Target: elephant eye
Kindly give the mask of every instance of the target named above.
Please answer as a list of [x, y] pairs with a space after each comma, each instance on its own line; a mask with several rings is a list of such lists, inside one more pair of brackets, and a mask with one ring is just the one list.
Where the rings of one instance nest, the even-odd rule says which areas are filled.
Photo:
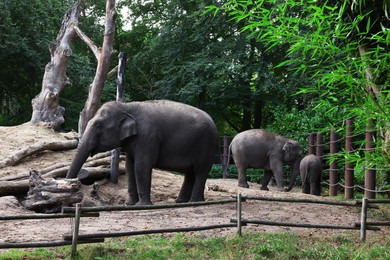
[[104, 125], [102, 121], [101, 120], [97, 120], [93, 123], [95, 123], [95, 127], [98, 129], [102, 127]]

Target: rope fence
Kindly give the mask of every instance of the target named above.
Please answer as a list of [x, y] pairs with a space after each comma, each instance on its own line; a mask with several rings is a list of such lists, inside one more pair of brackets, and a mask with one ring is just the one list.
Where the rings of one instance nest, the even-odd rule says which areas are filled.
[[[329, 186], [329, 196], [337, 196], [339, 191], [339, 187], [344, 188], [344, 197], [351, 200], [354, 196], [354, 189], [358, 189], [364, 192], [364, 196], [370, 199], [374, 199], [377, 193], [386, 193], [390, 195], [390, 188], [383, 188], [390, 185], [389, 181], [383, 177], [381, 184], [377, 185], [377, 173], [388, 176], [390, 173], [390, 168], [389, 161], [381, 164], [382, 167], [378, 167], [378, 161], [371, 157], [372, 153], [381, 147], [376, 147], [376, 138], [375, 134], [378, 129], [373, 129], [372, 124], [368, 122], [366, 131], [361, 133], [354, 133], [354, 122], [352, 118], [345, 121], [345, 135], [341, 138], [334, 129], [329, 132], [329, 142], [324, 142], [324, 132], [315, 132], [308, 134], [308, 154], [314, 154], [324, 162], [329, 161], [328, 169], [324, 166], [324, 172], [329, 173], [329, 181], [321, 183]], [[224, 153], [222, 159], [222, 166], [224, 170], [224, 177], [227, 177], [227, 167], [229, 163], [227, 160], [229, 151], [228, 149], [230, 137], [224, 137]], [[363, 171], [365, 176], [359, 175], [360, 179], [364, 177], [364, 185], [356, 185], [355, 182], [355, 170]], [[350, 155], [356, 157], [359, 161], [359, 165], [354, 165], [354, 162]], [[342, 141], [345, 144], [343, 152], [339, 152]], [[343, 171], [345, 173], [342, 179], [341, 175]], [[344, 178], [344, 183], [339, 182]], [[356, 140], [357, 137], [361, 139]]]

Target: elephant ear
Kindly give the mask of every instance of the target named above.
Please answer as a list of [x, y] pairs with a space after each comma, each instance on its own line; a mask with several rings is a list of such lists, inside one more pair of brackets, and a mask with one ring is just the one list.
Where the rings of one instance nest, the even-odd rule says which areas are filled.
[[135, 118], [131, 114], [125, 113], [124, 114], [125, 116], [120, 120], [119, 127], [119, 132], [120, 140], [122, 141], [125, 139], [129, 137], [137, 134], [137, 123]]
[[288, 141], [283, 145], [282, 149], [284, 152], [284, 161], [287, 162], [294, 160], [294, 156], [293, 149], [294, 146], [292, 142]]

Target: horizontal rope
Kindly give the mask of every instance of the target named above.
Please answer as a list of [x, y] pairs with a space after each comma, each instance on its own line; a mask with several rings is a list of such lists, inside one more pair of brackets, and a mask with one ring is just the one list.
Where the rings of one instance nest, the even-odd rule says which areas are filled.
[[390, 192], [390, 189], [383, 190], [379, 189], [375, 189], [375, 190], [368, 189], [360, 185], [348, 186], [339, 182], [334, 184], [330, 184], [329, 182], [324, 181], [320, 183], [323, 184], [325, 184], [331, 187], [338, 186], [338, 185], [343, 187], [347, 189], [353, 189], [358, 188], [362, 190], [371, 192], [378, 193]]

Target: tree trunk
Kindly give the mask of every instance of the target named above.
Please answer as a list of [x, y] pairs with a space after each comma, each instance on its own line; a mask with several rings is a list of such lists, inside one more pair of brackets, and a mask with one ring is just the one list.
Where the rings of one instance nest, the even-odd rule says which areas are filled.
[[51, 61], [46, 65], [42, 83], [42, 87], [41, 91], [32, 101], [32, 110], [33, 108], [31, 122], [35, 124], [42, 122], [46, 123], [50, 127], [57, 130], [64, 122], [64, 118], [63, 116], [65, 109], [59, 105], [59, 96], [60, 94], [66, 86], [70, 85], [70, 81], [66, 75], [66, 71], [69, 58], [72, 54], [72, 51], [70, 47], [76, 35], [73, 25], [78, 23], [78, 18], [81, 11], [81, 2], [77, 1], [67, 12], [64, 17], [61, 28], [54, 43], [49, 46], [49, 50], [51, 55]]
[[[25, 196], [29, 190], [30, 186], [30, 183], [28, 179], [22, 180], [0, 181], [0, 196], [5, 196], [12, 195], [17, 196], [21, 195]], [[87, 167], [83, 168], [87, 173], [87, 177], [80, 182], [85, 183], [93, 183], [93, 182], [103, 178], [108, 178], [110, 174], [110, 168], [94, 167]], [[41, 175], [45, 178], [64, 178], [68, 170], [68, 167], [62, 167]], [[124, 167], [119, 167], [119, 174], [123, 176], [126, 172]], [[31, 172], [28, 173], [31, 174]]]
[[83, 195], [79, 190], [81, 184], [78, 179], [73, 179], [69, 180], [65, 179], [60, 180], [48, 179], [43, 179], [39, 172], [33, 170], [30, 173], [30, 187], [27, 198], [23, 203], [27, 209], [33, 210], [37, 212], [52, 213], [56, 212], [60, 212], [62, 205], [69, 205], [80, 202], [82, 201]]
[[0, 196], [14, 195], [15, 196], [22, 195], [26, 195], [29, 189], [29, 180], [20, 180], [18, 181], [0, 181]]
[[261, 128], [263, 119], [262, 116], [263, 109], [263, 105], [261, 101], [259, 101], [255, 102], [255, 104], [254, 121], [253, 128]]
[[86, 126], [88, 122], [95, 114], [98, 109], [104, 84], [108, 76], [109, 68], [111, 57], [113, 50], [113, 46], [115, 27], [115, 0], [107, 0], [106, 5], [106, 18], [103, 45], [101, 49], [96, 49], [96, 46], [91, 46], [91, 41], [87, 42], [86, 39], [83, 39], [93, 50], [98, 60], [97, 70], [92, 85], [91, 83], [89, 94], [83, 110], [81, 111], [80, 115], [78, 132], [80, 137], [82, 136], [85, 130]]
[[[118, 57], [119, 59], [118, 69], [117, 82], [117, 92], [116, 99], [119, 103], [124, 101], [124, 93], [125, 71], [127, 58], [127, 54], [125, 53], [120, 53]], [[111, 165], [110, 178], [110, 182], [115, 183], [119, 182], [118, 181], [119, 171], [119, 159], [121, 151], [121, 148], [117, 148], [113, 150], [112, 151], [112, 158]]]

